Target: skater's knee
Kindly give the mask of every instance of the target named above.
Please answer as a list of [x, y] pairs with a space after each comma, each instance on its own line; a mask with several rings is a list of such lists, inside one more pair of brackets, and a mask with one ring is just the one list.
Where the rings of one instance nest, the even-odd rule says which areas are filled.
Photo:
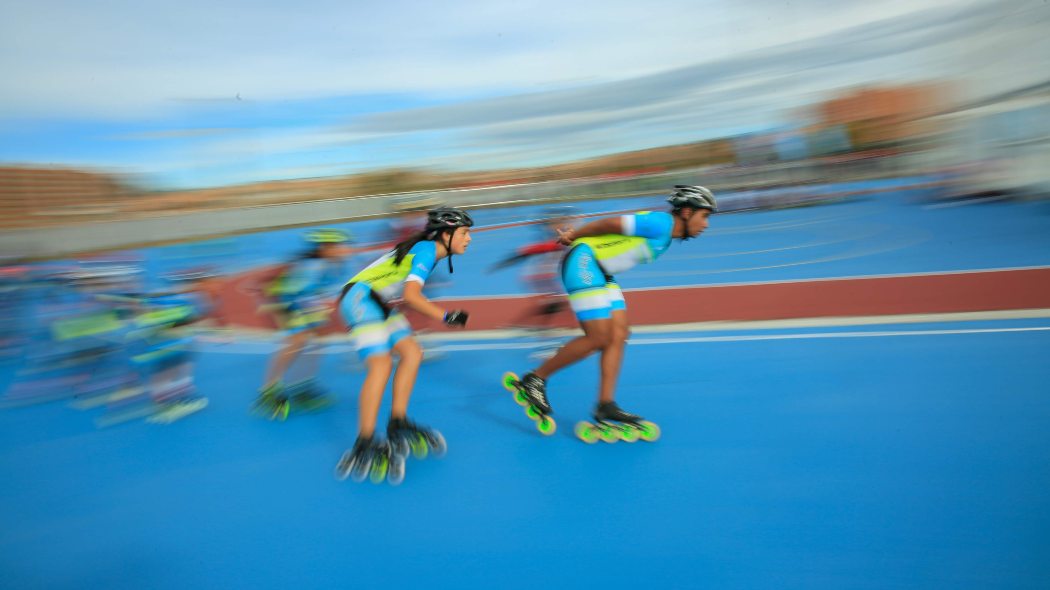
[[596, 350], [603, 349], [611, 345], [614, 341], [615, 333], [611, 330], [603, 330], [599, 331], [596, 331], [588, 336], [588, 337], [592, 344], [592, 348]]
[[628, 326], [617, 326], [614, 331], [613, 343], [617, 345], [622, 345], [626, 343], [630, 336], [631, 332]]
[[424, 354], [422, 348], [419, 343], [413, 340], [406, 339], [399, 342], [395, 349], [402, 362], [421, 364]]
[[311, 336], [309, 332], [304, 331], [291, 335], [286, 341], [286, 349], [291, 351], [298, 352], [302, 351], [307, 346], [311, 339]]
[[372, 355], [367, 358], [366, 363], [370, 371], [371, 370], [390, 371], [393, 363], [391, 355], [388, 353], [378, 353]]

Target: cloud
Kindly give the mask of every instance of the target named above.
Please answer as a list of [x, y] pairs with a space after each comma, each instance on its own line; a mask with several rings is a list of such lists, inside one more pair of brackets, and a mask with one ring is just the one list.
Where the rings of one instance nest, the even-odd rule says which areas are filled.
[[[362, 117], [345, 128], [362, 133], [407, 135], [420, 132], [455, 131], [460, 150], [518, 150], [523, 154], [580, 157], [573, 149], [604, 146], [606, 152], [722, 136], [735, 129], [780, 126], [799, 117], [799, 107], [826, 97], [829, 90], [866, 83], [916, 81], [951, 75], [968, 64], [958, 53], [978, 39], [990, 37], [989, 27], [1004, 20], [1000, 5], [983, 4], [961, 10], [955, 7], [928, 10], [724, 59], [630, 79], [560, 90], [504, 96], [431, 107], [380, 113]], [[473, 157], [460, 159], [473, 165], [478, 161]]]
[[[183, 142], [199, 166], [277, 170], [282, 153], [292, 160], [285, 168], [309, 166], [305, 155], [355, 162], [362, 167], [400, 163], [480, 167], [547, 163], [617, 151], [683, 142], [790, 123], [806, 103], [826, 98], [828, 91], [858, 84], [946, 78], [980, 80], [969, 93], [991, 93], [1044, 74], [1050, 49], [1046, 28], [1050, 14], [1042, 0], [1004, 0], [962, 3], [942, 0], [841, 3], [828, 0], [674, 1], [654, 5], [623, 0], [564, 3], [542, 0], [505, 3], [470, 1], [451, 6], [394, 0], [364, 9], [345, 2], [311, 2], [273, 6], [236, 0], [213, 5], [193, 0], [177, 5], [147, 7], [121, 0], [94, 7], [45, 0], [7, 9], [0, 17], [1, 112], [13, 118], [73, 113], [113, 121], [141, 118], [173, 121], [171, 127], [107, 134], [125, 139]], [[307, 97], [355, 97], [388, 91], [406, 99], [326, 106], [321, 113]], [[51, 19], [56, 10], [68, 18]]]
[[293, 3], [193, 0], [164, 4], [117, 0], [87, 4], [70, 0], [41, 0], [8, 4], [0, 12], [0, 70], [5, 72], [0, 108], [11, 116], [91, 115], [117, 118], [153, 116], [176, 107], [174, 100], [246, 98], [264, 101], [366, 93], [404, 92], [458, 96], [548, 89], [573, 83], [624, 80], [802, 40], [889, 15], [909, 13], [921, 7], [950, 5], [949, 0], [887, 0], [876, 5], [828, 3], [824, 0], [746, 3], [723, 0], [666, 0], [655, 3], [620, 0], [563, 2], [551, 0], [494, 3], [486, 0], [464, 0], [451, 4], [392, 0], [370, 4], [309, 0]]
[[[966, 11], [950, 8], [931, 10], [861, 26], [816, 38], [635, 78], [562, 90], [504, 96], [440, 106], [370, 115], [349, 126], [353, 130], [370, 133], [393, 133], [491, 125], [518, 120], [635, 109], [639, 105], [649, 105], [675, 101], [690, 94], [712, 101], [726, 101], [765, 92], [782, 96], [795, 85], [784, 77], [802, 74], [812, 79], [806, 72], [838, 66], [856, 67], [859, 62], [881, 59], [973, 36], [996, 11], [990, 4], [984, 4]], [[843, 85], [837, 80], [829, 80], [830, 86]]]
[[175, 139], [198, 138], [202, 138], [222, 136], [237, 132], [238, 130], [234, 128], [194, 128], [190, 129], [173, 129], [127, 133], [111, 136], [111, 139], [121, 141], [149, 141]]

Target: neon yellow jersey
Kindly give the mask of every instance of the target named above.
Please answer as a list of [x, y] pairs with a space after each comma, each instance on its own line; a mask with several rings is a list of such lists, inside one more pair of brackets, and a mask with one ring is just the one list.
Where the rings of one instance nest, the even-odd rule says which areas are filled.
[[406, 281], [414, 281], [425, 283], [436, 262], [436, 242], [427, 240], [419, 242], [411, 248], [399, 265], [395, 263], [395, 252], [389, 252], [355, 275], [349, 282], [366, 284], [385, 301], [396, 299], [402, 295]]
[[584, 237], [574, 240], [573, 245], [586, 243], [592, 250], [601, 268], [608, 274], [618, 273], [640, 264], [652, 262], [666, 251], [672, 240], [673, 218], [670, 214], [662, 212], [641, 212], [636, 214], [621, 216], [625, 234], [611, 234]]

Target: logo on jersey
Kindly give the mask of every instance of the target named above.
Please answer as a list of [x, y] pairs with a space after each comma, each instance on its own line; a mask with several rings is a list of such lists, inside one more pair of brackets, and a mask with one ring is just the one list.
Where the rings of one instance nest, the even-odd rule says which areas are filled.
[[353, 296], [351, 302], [352, 314], [354, 322], [358, 323], [363, 320], [365, 311], [362, 305], [362, 301], [365, 295], [364, 291], [358, 291]]
[[578, 269], [579, 275], [584, 282], [588, 284], [592, 283], [594, 276], [589, 267], [593, 260], [592, 254], [585, 252], [578, 257]]

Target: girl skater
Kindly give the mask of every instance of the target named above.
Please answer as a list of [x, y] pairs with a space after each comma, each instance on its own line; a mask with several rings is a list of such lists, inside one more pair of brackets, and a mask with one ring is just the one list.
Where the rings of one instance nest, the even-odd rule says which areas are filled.
[[[391, 307], [391, 302], [399, 296], [405, 305], [428, 317], [442, 321], [449, 327], [464, 327], [469, 314], [462, 310], [445, 311], [423, 296], [422, 288], [438, 261], [447, 257], [449, 272], [453, 273], [452, 254], [464, 254], [471, 240], [469, 229], [474, 222], [465, 211], [452, 208], [438, 208], [428, 212], [425, 227], [353, 277], [343, 288], [338, 305], [359, 355], [368, 368], [359, 396], [359, 432], [353, 447], [345, 452], [337, 466], [336, 473], [340, 480], [349, 476], [359, 482], [370, 474], [373, 482], [379, 483], [389, 473], [389, 481], [395, 485], [403, 481], [405, 460], [410, 449], [418, 456], [424, 456], [430, 449], [440, 456], [447, 446], [439, 431], [411, 422], [405, 415], [423, 353], [404, 315]], [[392, 353], [401, 359], [393, 377], [393, 399], [386, 441], [374, 433], [381, 400], [393, 368]]]

